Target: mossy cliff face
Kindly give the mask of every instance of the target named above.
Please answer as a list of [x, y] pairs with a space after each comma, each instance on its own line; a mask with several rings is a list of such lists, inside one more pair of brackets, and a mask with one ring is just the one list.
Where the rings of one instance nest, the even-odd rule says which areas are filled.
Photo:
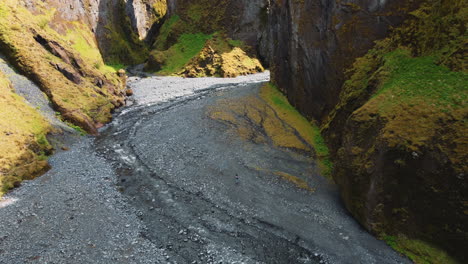
[[170, 0], [168, 3], [168, 15], [178, 15], [184, 21], [189, 22], [188, 26], [199, 32], [210, 34], [217, 31], [225, 31], [230, 38], [241, 40], [251, 47], [256, 47], [264, 35], [266, 24], [265, 18], [267, 5], [269, 1], [265, 0], [179, 0]]
[[220, 76], [223, 77], [235, 77], [241, 75], [251, 74], [264, 71], [262, 64], [255, 57], [251, 57], [242, 49], [245, 48], [245, 44], [236, 42], [228, 39], [221, 34], [214, 34], [205, 43], [201, 51], [186, 64], [183, 69], [182, 74], [188, 77]]
[[40, 9], [43, 1], [47, 7], [56, 10], [55, 19], [50, 25], [59, 32], [63, 32], [68, 30], [68, 26], [62, 22], [74, 21], [86, 25], [93, 34], [96, 41], [106, 63], [114, 65], [122, 64], [127, 65], [142, 63], [147, 58], [148, 48], [148, 43], [151, 43], [165, 17], [167, 10], [167, 0], [72, 0], [68, 1], [50, 0], [39, 1], [35, 0], [25, 0], [20, 1], [33, 13]]
[[143, 63], [148, 55], [148, 46], [145, 42], [146, 37], [151, 39], [153, 32], [148, 36], [151, 29], [151, 23], [159, 21], [164, 15], [154, 9], [151, 1], [147, 1], [139, 0], [135, 1], [119, 0], [100, 0], [98, 6], [99, 19], [97, 22], [94, 33], [102, 55], [106, 63], [113, 65], [118, 64], [131, 65]]
[[335, 1], [295, 0], [269, 1], [271, 5], [267, 8], [268, 38], [268, 45], [262, 44], [261, 48], [267, 52], [272, 74], [273, 81], [287, 96], [291, 103], [307, 116], [321, 121], [337, 102], [338, 96], [342, 85], [345, 79], [344, 71], [353, 64], [354, 59], [365, 54], [373, 45], [373, 41], [383, 38], [387, 35], [389, 27], [399, 24], [407, 14], [420, 1], [388, 1], [366, 0]]
[[40, 1], [35, 2], [33, 13], [24, 7], [21, 2], [10, 0], [0, 2], [0, 50], [10, 61], [15, 67], [40, 86], [53, 105], [55, 110], [61, 113], [63, 118], [83, 128], [92, 134], [97, 133], [96, 127], [110, 120], [113, 109], [124, 104], [122, 91], [124, 87], [123, 80], [118, 77], [114, 69], [105, 66], [94, 41], [93, 35], [86, 26], [77, 21], [71, 22], [62, 20], [56, 14], [56, 10], [48, 8], [45, 4]]
[[169, 1], [168, 18], [160, 29], [149, 58], [144, 70], [155, 71], [159, 74], [181, 74], [189, 77], [216, 76], [230, 77], [262, 71], [264, 70], [257, 58], [257, 51], [256, 46], [260, 41], [265, 23], [260, 22], [261, 13], [266, 4], [265, 1], [229, 1], [225, 0], [211, 1], [205, 0], [187, 1], [180, 0], [176, 1]]
[[345, 82], [338, 104], [323, 124], [322, 129], [331, 149], [335, 164], [334, 179], [340, 187], [345, 204], [352, 214], [368, 229], [385, 239], [398, 250], [408, 255], [417, 263], [457, 263], [444, 255], [441, 248], [453, 256], [462, 264], [468, 260], [466, 248], [468, 241], [468, 181], [467, 177], [468, 143], [468, 129], [466, 122], [468, 116], [467, 97], [468, 75], [466, 65], [466, 38], [467, 6], [461, 1], [454, 0], [432, 1], [424, 2], [420, 8], [413, 12], [408, 20], [363, 57], [356, 60], [349, 73], [350, 79]]
[[34, 108], [27, 104], [23, 98], [16, 94], [9, 81], [4, 74], [0, 71], [0, 174], [0, 197], [10, 189], [19, 185], [24, 179], [31, 179], [35, 176], [47, 170], [49, 167], [46, 156], [51, 153], [52, 149], [46, 138], [46, 134], [53, 129], [44, 118]]
[[134, 0], [132, 1], [126, 1], [126, 14], [130, 17], [133, 31], [138, 33], [139, 39], [143, 40], [148, 39], [149, 41], [153, 40], [154, 35], [157, 31], [162, 22], [166, 15], [167, 11], [167, 0]]

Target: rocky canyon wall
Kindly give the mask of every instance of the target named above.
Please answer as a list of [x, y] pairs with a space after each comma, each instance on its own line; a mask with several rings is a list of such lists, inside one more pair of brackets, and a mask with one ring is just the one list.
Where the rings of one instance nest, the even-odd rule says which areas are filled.
[[265, 33], [267, 18], [267, 12], [268, 0], [237, 0], [239, 1], [225, 0], [168, 0], [168, 15], [178, 15], [187, 20], [197, 20], [196, 23], [200, 30], [210, 33], [218, 30], [222, 30], [227, 32], [229, 36], [235, 39], [241, 40], [254, 47], [258, 46], [262, 39], [265, 38]]
[[[134, 64], [143, 62], [147, 57], [148, 48], [146, 44], [151, 43], [157, 33], [158, 27], [165, 17], [167, 9], [167, 4], [166, 0], [73, 0], [69, 1], [55, 0], [46, 0], [45, 2], [48, 7], [54, 11], [54, 20], [49, 24], [52, 28], [61, 33], [66, 33], [70, 28], [70, 22], [86, 24], [93, 34], [103, 57], [106, 62], [112, 64]], [[32, 0], [23, 0], [23, 5], [33, 12], [38, 12], [38, 1]]]
[[[364, 227], [386, 240], [398, 250], [410, 256], [418, 263], [453, 263], [438, 258], [446, 253], [436, 253], [441, 247], [463, 263], [468, 259], [461, 246], [468, 242], [466, 203], [467, 183], [466, 178], [467, 168], [464, 162], [467, 158], [468, 146], [466, 139], [467, 129], [463, 123], [467, 116], [466, 63], [464, 40], [466, 36], [466, 4], [455, 0], [433, 1], [376, 1], [372, 0], [352, 1], [286, 1], [271, 1], [268, 10], [268, 45], [265, 49], [271, 65], [272, 80], [288, 97], [291, 103], [309, 118], [317, 120], [330, 148], [335, 167], [334, 178], [340, 188], [344, 202], [349, 210]], [[375, 40], [382, 40], [375, 46]]]
[[291, 103], [307, 116], [321, 121], [335, 105], [342, 85], [345, 80], [345, 70], [351, 66], [355, 58], [362, 56], [373, 46], [373, 42], [386, 36], [390, 27], [398, 25], [416, 5], [417, 1], [352, 0], [344, 1], [308, 0], [302, 1], [287, 0], [283, 1], [270, 1], [268, 34], [270, 46], [267, 50], [270, 54], [269, 59], [272, 65], [271, 69], [274, 81], [281, 90], [286, 93]]

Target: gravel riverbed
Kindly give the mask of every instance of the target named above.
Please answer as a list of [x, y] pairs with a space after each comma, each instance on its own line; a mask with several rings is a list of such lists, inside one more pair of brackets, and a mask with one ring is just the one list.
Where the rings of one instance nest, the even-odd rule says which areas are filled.
[[[134, 90], [133, 105], [118, 112], [113, 122], [101, 130], [98, 138], [85, 137], [65, 151], [56, 154], [49, 160], [53, 168], [43, 176], [27, 182], [4, 197], [0, 202], [0, 263], [410, 263], [402, 257], [362, 229], [343, 208], [335, 186], [316, 173], [316, 166], [307, 155], [267, 144], [258, 144], [237, 138], [225, 124], [207, 117], [207, 109], [225, 99], [234, 99], [257, 94], [261, 83], [268, 80], [268, 73], [232, 79], [188, 79], [172, 77], [129, 78], [129, 86]], [[275, 176], [267, 171], [284, 171], [301, 178], [317, 191], [309, 192]]]

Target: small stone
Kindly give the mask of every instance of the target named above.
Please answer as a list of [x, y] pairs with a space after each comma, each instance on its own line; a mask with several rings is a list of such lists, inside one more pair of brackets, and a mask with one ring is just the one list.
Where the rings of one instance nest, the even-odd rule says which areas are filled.
[[132, 96], [134, 94], [132, 89], [128, 89], [125, 91], [127, 96]]

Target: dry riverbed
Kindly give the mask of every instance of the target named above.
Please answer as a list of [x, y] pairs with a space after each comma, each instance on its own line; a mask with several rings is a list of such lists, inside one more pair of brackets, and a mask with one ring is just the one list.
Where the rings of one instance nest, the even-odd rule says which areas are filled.
[[101, 135], [96, 138], [87, 137], [72, 146], [70, 151], [61, 152], [51, 158], [52, 170], [41, 177], [27, 182], [4, 197], [0, 204], [0, 263], [409, 263], [404, 258], [366, 232], [348, 215], [340, 201], [336, 187], [320, 175], [311, 152], [280, 147], [264, 133], [262, 141], [239, 136], [239, 125], [249, 126], [250, 131], [264, 132], [249, 116], [233, 115], [233, 121], [213, 118], [212, 111], [223, 107], [223, 102], [242, 101], [246, 98], [258, 98], [261, 83], [268, 80], [268, 73], [234, 79], [187, 79], [172, 77], [130, 78], [129, 85], [134, 90], [133, 105], [117, 113], [113, 122], [101, 130]]

